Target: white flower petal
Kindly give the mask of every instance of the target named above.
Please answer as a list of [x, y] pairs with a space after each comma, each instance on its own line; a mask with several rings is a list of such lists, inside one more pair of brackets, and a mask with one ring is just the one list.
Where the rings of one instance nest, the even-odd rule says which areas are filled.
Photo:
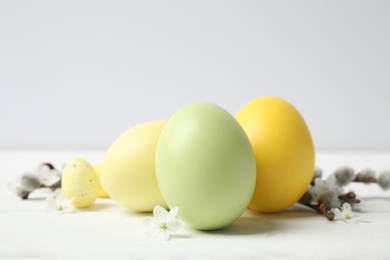
[[65, 207], [73, 207], [72, 202], [74, 201], [75, 197], [73, 197], [69, 199], [68, 199], [65, 197], [61, 199], [59, 199], [59, 204], [60, 202], [62, 206]]
[[41, 163], [40, 166], [39, 164], [36, 170], [39, 171], [49, 171], [50, 170], [49, 166], [44, 164], [45, 163]]
[[58, 198], [58, 202], [57, 203], [62, 206], [62, 210], [68, 209], [72, 209], [74, 208], [72, 204], [72, 203], [75, 198], [75, 197], [70, 198], [72, 199], [67, 199], [65, 196], [63, 197]]
[[351, 218], [355, 218], [355, 219], [358, 217], [355, 217], [356, 213], [355, 211], [351, 211], [349, 214]]
[[160, 239], [161, 234], [160, 233], [162, 232], [161, 228], [160, 228], [157, 226], [152, 226], [148, 228], [145, 232], [145, 234], [144, 232], [146, 238], [151, 239]]
[[63, 201], [69, 199], [62, 193], [61, 193], [55, 198], [58, 200], [59, 200]]
[[334, 208], [330, 210], [335, 214], [335, 219], [343, 219], [344, 217], [344, 216], [341, 211], [337, 208]]
[[352, 210], [352, 208], [350, 204], [348, 203], [344, 203], [341, 209], [341, 211], [337, 208], [331, 210], [335, 213], [335, 219], [344, 221], [344, 222], [348, 223], [353, 224], [358, 222], [359, 217], [356, 216], [356, 212]]
[[342, 211], [345, 212], [343, 211], [351, 212], [352, 210], [352, 208], [350, 204], [348, 203], [344, 203], [342, 206]]
[[170, 234], [174, 234], [178, 233], [182, 230], [184, 226], [182, 222], [178, 220], [174, 220], [167, 228], [167, 230], [168, 230]]
[[75, 197], [73, 197], [68, 200], [70, 204], [75, 200]]
[[51, 186], [56, 183], [61, 179], [61, 176], [59, 172], [55, 169], [50, 169], [50, 167], [46, 165], [42, 164], [40, 164], [35, 170], [34, 172], [36, 176], [37, 176], [41, 184], [43, 184], [46, 186]]
[[353, 218], [345, 214], [344, 217], [345, 218], [340, 219], [343, 221], [350, 224], [355, 223], [357, 223], [357, 219], [355, 218]]
[[67, 212], [65, 210], [56, 210], [52, 212], [56, 215], [63, 215], [61, 214], [65, 213]]
[[158, 227], [159, 229], [159, 224], [156, 222], [154, 217], [144, 217], [143, 220], [143, 224], [146, 228], [153, 227]]
[[49, 208], [44, 211], [47, 212], [51, 211], [56, 214], [58, 215], [72, 211], [74, 207], [71, 204], [74, 198], [73, 198], [70, 200], [68, 200], [61, 192], [55, 199], [54, 196], [49, 196], [46, 198], [46, 202], [47, 202]]
[[55, 209], [57, 205], [56, 200], [54, 196], [47, 196], [46, 199], [47, 204], [52, 208], [53, 208]]
[[153, 211], [154, 217], [147, 217], [143, 218], [143, 224], [145, 228], [145, 232], [144, 233], [146, 238], [150, 238], [162, 240], [168, 240], [171, 233], [176, 233], [182, 230], [183, 226], [182, 222], [176, 219], [175, 219], [178, 212], [178, 207], [172, 208], [169, 213], [164, 209], [160, 206], [156, 206]]
[[168, 240], [169, 238], [169, 232], [166, 230], [161, 230], [159, 233], [159, 237], [158, 235], [157, 239], [162, 240]]
[[162, 207], [158, 205], [154, 208], [153, 213], [154, 217], [156, 218], [157, 222], [165, 222], [166, 218], [168, 214], [168, 212]]
[[174, 207], [171, 209], [166, 217], [166, 222], [168, 225], [174, 221], [177, 215], [178, 211], [179, 210], [177, 206], [175, 207]]
[[13, 183], [7, 182], [7, 188], [9, 193], [13, 195], [22, 196], [20, 195], [24, 193], [24, 191], [20, 183], [19, 182], [15, 183]]
[[43, 183], [44, 185], [49, 187], [55, 184], [55, 183], [59, 182], [60, 179], [61, 178], [57, 176], [55, 177], [46, 178], [46, 179], [41, 181], [42, 185]]

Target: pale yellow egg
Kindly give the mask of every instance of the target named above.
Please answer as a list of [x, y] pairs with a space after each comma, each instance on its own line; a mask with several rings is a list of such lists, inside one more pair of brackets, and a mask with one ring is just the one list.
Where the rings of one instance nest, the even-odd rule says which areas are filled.
[[155, 167], [155, 153], [158, 139], [163, 128], [168, 120], [154, 120], [138, 125], [130, 129], [121, 135], [111, 146], [107, 152], [102, 163], [100, 174], [100, 178], [102, 186], [110, 198], [121, 205], [134, 210], [146, 212], [151, 212], [156, 205], [167, 207], [157, 183]]

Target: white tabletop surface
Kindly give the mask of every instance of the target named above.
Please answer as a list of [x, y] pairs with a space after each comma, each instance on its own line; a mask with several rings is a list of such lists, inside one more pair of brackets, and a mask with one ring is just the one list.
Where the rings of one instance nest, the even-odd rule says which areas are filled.
[[[78, 157], [84, 158], [92, 164], [101, 162], [105, 151], [20, 151], [16, 150], [8, 151], [2, 150], [0, 156], [0, 258], [25, 259], [190, 259], [390, 259], [390, 191], [382, 191], [376, 184], [366, 185], [358, 183], [349, 185], [346, 190], [354, 190], [363, 202], [359, 208], [362, 222], [352, 225], [337, 221], [330, 222], [322, 216], [299, 205], [295, 205], [284, 211], [276, 214], [261, 214], [248, 210], [235, 222], [223, 230], [208, 232], [198, 231], [186, 226], [182, 233], [173, 237], [168, 241], [147, 240], [143, 235], [142, 217], [149, 215], [132, 211], [117, 204], [112, 200], [99, 198], [90, 208], [59, 216], [43, 214], [47, 202], [36, 194], [36, 199], [23, 200], [7, 192], [6, 183], [15, 181], [20, 174], [34, 169], [39, 162], [49, 161], [58, 167], [69, 160]], [[348, 165], [354, 167], [357, 171], [367, 167], [380, 171], [390, 168], [390, 152], [345, 152], [317, 151], [316, 165], [324, 169], [324, 175], [329, 175], [337, 166]]]

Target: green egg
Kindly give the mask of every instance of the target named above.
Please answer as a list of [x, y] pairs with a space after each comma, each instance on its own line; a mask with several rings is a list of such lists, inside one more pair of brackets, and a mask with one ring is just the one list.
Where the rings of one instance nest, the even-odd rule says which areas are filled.
[[248, 206], [254, 191], [256, 179], [256, 164], [253, 150], [246, 134], [234, 117], [221, 107], [207, 102], [196, 102], [187, 105], [178, 110], [168, 121], [161, 134], [157, 145], [155, 160], [156, 174], [159, 187], [165, 201], [170, 208], [178, 206], [179, 210], [178, 217], [188, 225], [201, 230], [214, 230], [224, 228], [239, 218]]

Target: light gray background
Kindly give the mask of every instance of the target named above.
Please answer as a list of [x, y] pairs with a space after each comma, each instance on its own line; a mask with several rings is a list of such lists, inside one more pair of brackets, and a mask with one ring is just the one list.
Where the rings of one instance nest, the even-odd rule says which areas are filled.
[[0, 1], [0, 149], [37, 148], [107, 148], [121, 133], [140, 123], [155, 119], [167, 119], [181, 106], [194, 101], [208, 101], [220, 105], [234, 115], [247, 102], [259, 96], [272, 95], [286, 99], [300, 111], [309, 126], [317, 149], [390, 149], [390, 133], [390, 1], [110, 1], [4, 1]]

